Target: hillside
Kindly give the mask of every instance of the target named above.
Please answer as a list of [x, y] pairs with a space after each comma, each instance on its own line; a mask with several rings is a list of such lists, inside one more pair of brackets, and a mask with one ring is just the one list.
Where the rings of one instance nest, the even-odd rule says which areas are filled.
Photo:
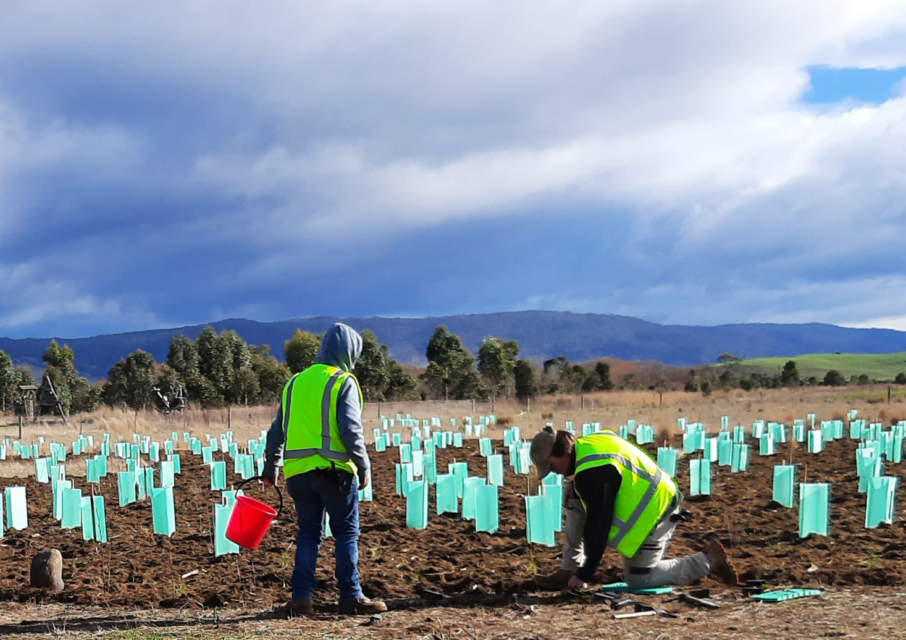
[[756, 372], [768, 374], [778, 374], [787, 361], [795, 360], [800, 378], [806, 379], [812, 375], [820, 381], [829, 370], [836, 369], [847, 379], [853, 376], [867, 375], [872, 380], [892, 381], [898, 373], [906, 372], [906, 352], [897, 352], [884, 354], [844, 353], [820, 353], [788, 357], [779, 357], [748, 359], [734, 365], [746, 372]]
[[[492, 335], [520, 341], [523, 357], [537, 361], [563, 354], [576, 363], [602, 357], [612, 357], [632, 361], [653, 360], [681, 366], [715, 362], [720, 353], [731, 353], [743, 358], [759, 358], [794, 353], [848, 352], [857, 353], [882, 353], [906, 351], [906, 332], [877, 329], [854, 329], [825, 324], [784, 325], [778, 324], [744, 324], [713, 326], [663, 325], [625, 316], [541, 311], [522, 311], [426, 318], [346, 318], [341, 320], [359, 330], [372, 329], [381, 341], [389, 345], [391, 356], [404, 363], [424, 364], [425, 347], [436, 326], [443, 324], [462, 337], [466, 346], [474, 352], [483, 338]], [[71, 339], [57, 337], [76, 351], [76, 365], [83, 374], [93, 378], [105, 377], [109, 369], [118, 359], [139, 348], [149, 351], [157, 360], [165, 360], [172, 336], [179, 333], [195, 338], [205, 325]], [[318, 333], [340, 318], [319, 317], [270, 322], [234, 319], [211, 323], [217, 330], [234, 329], [250, 344], [268, 344], [275, 354], [282, 358], [282, 346], [296, 327]], [[0, 339], [0, 348], [10, 354], [17, 363], [41, 365], [41, 358], [50, 338], [35, 339]]]

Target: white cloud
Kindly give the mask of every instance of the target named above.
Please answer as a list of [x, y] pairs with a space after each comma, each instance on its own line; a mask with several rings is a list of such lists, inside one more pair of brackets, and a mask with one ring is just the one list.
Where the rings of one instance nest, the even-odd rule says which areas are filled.
[[[592, 306], [668, 319], [839, 318], [842, 322], [902, 315], [893, 300], [880, 312], [838, 301], [853, 290], [880, 294], [884, 278], [899, 279], [903, 270], [891, 257], [906, 237], [906, 96], [875, 107], [820, 111], [797, 101], [808, 85], [807, 65], [906, 66], [906, 5], [896, 1], [720, 2], [593, 1], [535, 5], [520, 2], [278, 2], [251, 7], [239, 2], [154, 3], [123, 9], [117, 2], [96, 0], [73, 12], [62, 2], [23, 3], [11, 9], [0, 27], [0, 63], [15, 69], [42, 56], [76, 61], [113, 79], [202, 94], [212, 105], [250, 104], [241, 115], [196, 113], [183, 124], [174, 112], [172, 138], [150, 139], [140, 124], [123, 122], [106, 110], [93, 122], [83, 114], [32, 115], [26, 92], [0, 88], [0, 235], [31, 220], [30, 193], [14, 177], [76, 165], [81, 179], [195, 193], [213, 193], [234, 203], [185, 221], [187, 229], [209, 229], [211, 236], [257, 244], [267, 252], [237, 275], [252, 278], [328, 252], [337, 233], [348, 243], [371, 243], [456, 221], [537, 212], [583, 208], [598, 216], [630, 211], [640, 228], [626, 253], [644, 254], [647, 235], [679, 230], [656, 260], [693, 280], [633, 283], [607, 299], [539, 291], [538, 304]], [[219, 132], [174, 161], [169, 146], [207, 116]], [[672, 268], [694, 260], [715, 262], [709, 273], [730, 270], [736, 294], [722, 299], [708, 296], [709, 269]], [[871, 251], [880, 256], [868, 273], [846, 274], [839, 266]], [[665, 291], [677, 297], [670, 311], [658, 306]], [[258, 300], [221, 308], [257, 309]], [[839, 275], [813, 286], [810, 281], [836, 271]], [[675, 312], [681, 303], [695, 309], [691, 316]], [[33, 310], [8, 317], [45, 317]]]

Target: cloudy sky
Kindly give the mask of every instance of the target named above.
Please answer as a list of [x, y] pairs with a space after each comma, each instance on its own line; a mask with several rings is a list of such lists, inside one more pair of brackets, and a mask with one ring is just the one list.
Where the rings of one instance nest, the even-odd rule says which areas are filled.
[[427, 315], [524, 309], [552, 309], [623, 314], [679, 324], [822, 321], [848, 325], [906, 327], [906, 3], [878, 1], [507, 1], [236, 2], [225, 0], [137, 3], [15, 0], [0, 8], [0, 336], [72, 336], [206, 322], [234, 316], [268, 320], [317, 315]]

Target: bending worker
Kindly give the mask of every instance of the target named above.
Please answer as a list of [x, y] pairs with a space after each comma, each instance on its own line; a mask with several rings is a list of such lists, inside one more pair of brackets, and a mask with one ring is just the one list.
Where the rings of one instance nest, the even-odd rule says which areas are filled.
[[292, 600], [277, 610], [282, 613], [311, 614], [317, 558], [322, 537], [325, 509], [336, 541], [336, 576], [340, 592], [339, 613], [347, 615], [379, 613], [387, 609], [383, 602], [370, 600], [362, 594], [358, 571], [359, 506], [358, 491], [370, 484], [370, 461], [366, 450], [362, 420], [362, 395], [352, 370], [362, 351], [362, 337], [350, 327], [338, 323], [327, 329], [314, 364], [291, 378], [285, 386], [280, 408], [267, 436], [266, 459], [263, 476], [266, 486], [275, 483], [277, 458], [282, 448], [287, 489], [295, 503], [299, 527], [294, 570], [292, 576]]
[[716, 541], [709, 542], [701, 552], [679, 559], [664, 559], [667, 547], [682, 513], [682, 495], [674, 482], [642, 449], [609, 431], [596, 433], [576, 439], [572, 433], [545, 427], [532, 441], [529, 453], [541, 479], [552, 471], [565, 476], [573, 476], [573, 484], [564, 486], [564, 494], [567, 499], [566, 539], [561, 570], [535, 580], [540, 587], [555, 590], [566, 588], [579, 589], [592, 582], [606, 547], [615, 548], [624, 558], [624, 579], [629, 587], [640, 588], [689, 584], [709, 574], [725, 584], [736, 585], [737, 577], [722, 545]]

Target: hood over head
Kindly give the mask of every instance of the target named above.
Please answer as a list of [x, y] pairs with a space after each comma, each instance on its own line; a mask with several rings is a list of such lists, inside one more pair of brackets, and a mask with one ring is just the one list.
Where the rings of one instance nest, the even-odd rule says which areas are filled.
[[341, 323], [335, 323], [325, 332], [320, 349], [315, 359], [316, 363], [335, 366], [346, 372], [352, 372], [356, 362], [361, 355], [363, 342], [361, 337], [353, 328]]

